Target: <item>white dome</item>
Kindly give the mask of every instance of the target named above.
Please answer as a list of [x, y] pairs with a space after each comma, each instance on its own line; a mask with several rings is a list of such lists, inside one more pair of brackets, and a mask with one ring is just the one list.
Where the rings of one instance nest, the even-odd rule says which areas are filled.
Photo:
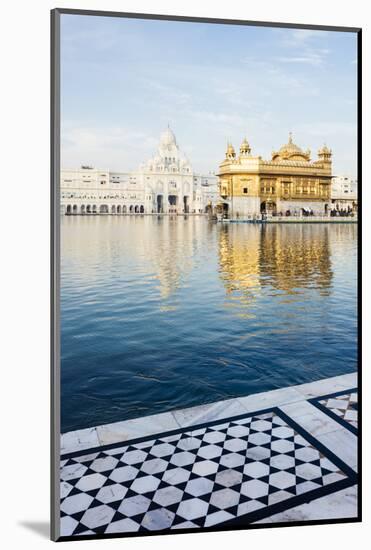
[[176, 145], [176, 139], [174, 134], [169, 127], [163, 132], [162, 133], [160, 139], [160, 146], [165, 147], [170, 147]]

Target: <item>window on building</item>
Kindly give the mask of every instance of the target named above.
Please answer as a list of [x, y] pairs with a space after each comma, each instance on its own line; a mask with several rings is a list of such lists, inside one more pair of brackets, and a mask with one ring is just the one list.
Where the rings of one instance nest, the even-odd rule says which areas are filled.
[[248, 193], [248, 188], [246, 187], [243, 188], [243, 193], [246, 194]]

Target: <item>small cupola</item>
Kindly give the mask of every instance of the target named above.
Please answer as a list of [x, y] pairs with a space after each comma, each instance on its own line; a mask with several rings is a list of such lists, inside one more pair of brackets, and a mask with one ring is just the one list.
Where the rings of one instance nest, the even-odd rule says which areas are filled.
[[247, 137], [245, 137], [240, 147], [240, 155], [242, 156], [246, 156], [250, 155], [251, 151], [251, 148], [246, 138]]
[[236, 155], [235, 150], [232, 144], [228, 142], [227, 147], [226, 154], [226, 158], [230, 160], [231, 160], [235, 159]]

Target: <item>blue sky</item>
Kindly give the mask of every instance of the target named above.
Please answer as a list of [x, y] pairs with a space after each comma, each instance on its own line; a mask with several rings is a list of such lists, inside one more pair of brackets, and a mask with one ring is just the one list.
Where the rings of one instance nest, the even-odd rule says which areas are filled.
[[178, 142], [191, 161], [196, 171], [216, 171], [224, 156], [227, 139], [237, 148], [246, 135], [254, 154], [269, 158], [272, 151], [287, 142], [289, 130], [298, 146], [312, 149], [312, 157], [316, 157], [318, 148], [325, 142], [333, 149], [334, 173], [356, 174], [356, 147], [357, 107], [356, 86], [357, 54], [356, 35], [352, 33], [177, 22], [155, 21], [90, 16], [62, 15], [61, 42], [62, 167], [76, 167], [86, 163], [109, 169], [127, 171], [136, 169], [141, 162], [151, 157], [157, 146], [159, 134], [169, 123], [176, 135]]

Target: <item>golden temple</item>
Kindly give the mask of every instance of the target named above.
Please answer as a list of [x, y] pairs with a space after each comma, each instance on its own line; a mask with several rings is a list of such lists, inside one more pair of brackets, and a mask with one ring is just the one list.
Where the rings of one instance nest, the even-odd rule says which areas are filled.
[[228, 143], [225, 158], [219, 168], [220, 194], [224, 211], [234, 217], [247, 216], [259, 216], [263, 213], [267, 214], [298, 215], [306, 214], [323, 215], [330, 209], [332, 168], [332, 151], [325, 145], [318, 150], [318, 160], [311, 160], [311, 150], [304, 151], [294, 143], [290, 132], [288, 143], [284, 145], [277, 151], [273, 151], [271, 160], [265, 160], [260, 156], [253, 155], [249, 144], [245, 137], [242, 143], [238, 157], [232, 144]]

